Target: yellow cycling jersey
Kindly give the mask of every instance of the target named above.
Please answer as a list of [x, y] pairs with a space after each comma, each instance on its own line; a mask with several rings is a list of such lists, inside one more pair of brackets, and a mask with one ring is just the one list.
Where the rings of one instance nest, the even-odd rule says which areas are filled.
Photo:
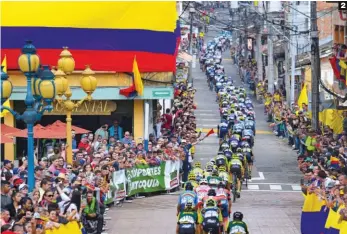
[[242, 161], [240, 159], [232, 158], [229, 163], [229, 167], [233, 165], [240, 165], [242, 168], [243, 164]]
[[224, 181], [230, 183], [231, 181], [231, 180], [230, 176], [228, 172], [223, 171], [218, 173], [220, 174], [218, 176], [222, 178], [223, 180]]

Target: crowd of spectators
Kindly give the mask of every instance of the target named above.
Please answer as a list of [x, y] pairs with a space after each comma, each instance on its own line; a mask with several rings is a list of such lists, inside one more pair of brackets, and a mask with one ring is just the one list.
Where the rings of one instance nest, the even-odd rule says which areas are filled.
[[[266, 92], [268, 84], [267, 81], [259, 81], [255, 78], [255, 84], [258, 95], [264, 102], [264, 113], [267, 117], [267, 121], [277, 137], [288, 142], [289, 147], [297, 153], [298, 168], [304, 175], [301, 184], [302, 190], [304, 194], [315, 193], [325, 200], [328, 208], [332, 208], [336, 211], [343, 207], [347, 207], [347, 119], [345, 115], [344, 130], [341, 134], [334, 134], [333, 130], [327, 126], [323, 126], [321, 122], [319, 124], [319, 129], [315, 131], [311, 126], [311, 121], [309, 114], [307, 103], [292, 103], [289, 106], [285, 101], [286, 92], [282, 89], [276, 89], [273, 94]], [[253, 78], [252, 71], [256, 71], [256, 64], [249, 61], [246, 63], [242, 60], [238, 63], [240, 70], [240, 75], [247, 81]], [[340, 209], [340, 219], [347, 221], [347, 208]]]
[[[186, 180], [195, 151], [194, 147], [201, 133], [196, 133], [196, 122], [194, 114], [195, 105], [194, 100], [195, 89], [189, 87], [183, 82], [176, 84], [172, 108], [166, 109], [162, 115], [161, 111], [162, 107], [158, 103], [155, 128], [149, 136], [148, 145], [141, 139], [135, 139], [129, 131], [124, 132], [118, 121], [114, 120], [112, 126], [105, 124], [92, 133], [82, 135], [79, 141], [72, 131], [73, 141], [72, 145], [74, 156], [72, 165], [66, 162], [66, 146], [64, 142], [49, 147], [43, 155], [35, 155], [39, 158], [35, 162], [35, 189], [29, 193], [27, 182], [27, 158], [23, 157], [19, 161], [21, 166], [14, 168], [12, 161], [4, 160], [1, 170], [1, 232], [32, 233], [42, 233], [46, 229], [56, 228], [73, 220], [81, 221], [87, 233], [100, 233], [105, 229], [103, 217], [109, 206], [112, 202], [106, 203], [106, 195], [111, 188], [110, 183], [114, 171], [133, 167], [138, 164], [157, 165], [166, 160], [180, 161], [183, 174], [182, 180]], [[132, 200], [131, 196], [126, 199]]]

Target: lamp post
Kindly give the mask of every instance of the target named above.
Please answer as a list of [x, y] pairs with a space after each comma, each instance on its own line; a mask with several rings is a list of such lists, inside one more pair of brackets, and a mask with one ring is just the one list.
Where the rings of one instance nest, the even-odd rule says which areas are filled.
[[[62, 105], [66, 113], [66, 126], [67, 142], [66, 147], [67, 163], [72, 164], [73, 160], [72, 147], [72, 117], [71, 117], [73, 109], [78, 107], [85, 101], [91, 101], [92, 97], [91, 95], [95, 90], [97, 86], [97, 79], [93, 76], [95, 72], [91, 70], [90, 66], [88, 64], [85, 69], [82, 73], [82, 77], [80, 83], [82, 88], [87, 95], [81, 100], [75, 103], [71, 100], [72, 93], [67, 80], [66, 75], [71, 74], [74, 70], [75, 66], [75, 62], [72, 55], [65, 46], [64, 49], [61, 53], [58, 62], [58, 69], [55, 73], [56, 79], [55, 77], [56, 94], [59, 96], [55, 99]], [[65, 99], [62, 97], [65, 96]]]
[[50, 70], [48, 65], [40, 67], [40, 59], [36, 52], [36, 49], [31, 41], [27, 41], [21, 51], [22, 53], [19, 57], [18, 61], [19, 67], [26, 77], [27, 81], [27, 92], [25, 100], [26, 110], [21, 114], [18, 113], [10, 108], [2, 105], [11, 96], [13, 87], [10, 81], [8, 80], [9, 76], [3, 71], [3, 67], [1, 67], [1, 106], [0, 110], [7, 110], [18, 120], [24, 121], [27, 127], [28, 134], [27, 145], [28, 167], [28, 181], [29, 191], [33, 190], [35, 186], [34, 169], [34, 145], [33, 130], [34, 124], [38, 121], [40, 121], [45, 111], [50, 111], [53, 109], [52, 102], [55, 97], [55, 92], [54, 75]]

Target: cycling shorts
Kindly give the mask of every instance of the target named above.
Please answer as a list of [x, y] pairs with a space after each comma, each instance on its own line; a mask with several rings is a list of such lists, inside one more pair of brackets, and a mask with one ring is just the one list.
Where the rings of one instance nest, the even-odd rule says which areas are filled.
[[202, 224], [203, 228], [203, 230], [207, 233], [216, 234], [220, 233], [219, 232], [220, 225], [219, 222], [217, 218], [208, 218], [204, 219], [204, 220]]
[[237, 164], [234, 164], [230, 166], [230, 173], [232, 174], [236, 173], [238, 179], [242, 179], [242, 173], [241, 166]]
[[220, 129], [219, 130], [219, 138], [224, 139], [224, 138], [227, 134], [228, 133], [228, 129], [226, 128], [222, 128]]
[[247, 152], [246, 154], [247, 162], [250, 164], [254, 163], [253, 162], [252, 158], [251, 153]]
[[223, 218], [229, 217], [229, 209], [228, 211], [229, 207], [228, 205], [228, 201], [227, 199], [223, 199], [219, 202], [221, 202], [221, 211]]
[[188, 224], [179, 224], [179, 234], [195, 234], [195, 228], [194, 224], [186, 223]]

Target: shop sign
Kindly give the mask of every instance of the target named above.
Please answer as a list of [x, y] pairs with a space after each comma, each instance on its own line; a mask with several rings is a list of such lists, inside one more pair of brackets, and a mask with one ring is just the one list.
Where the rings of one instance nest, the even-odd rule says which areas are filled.
[[165, 97], [169, 97], [171, 96], [171, 92], [166, 90], [161, 90], [163, 91], [152, 91], [152, 96], [155, 97], [161, 98]]
[[[76, 108], [72, 111], [72, 115], [109, 115], [117, 109], [117, 105], [116, 102], [112, 101], [102, 100], [93, 100], [91, 101], [87, 101], [83, 102], [80, 106]], [[54, 101], [53, 105], [53, 109], [50, 113], [46, 112], [45, 111], [45, 115], [65, 115], [66, 113], [64, 109], [63, 103], [61, 104], [56, 101]], [[76, 103], [79, 101], [72, 101]]]

